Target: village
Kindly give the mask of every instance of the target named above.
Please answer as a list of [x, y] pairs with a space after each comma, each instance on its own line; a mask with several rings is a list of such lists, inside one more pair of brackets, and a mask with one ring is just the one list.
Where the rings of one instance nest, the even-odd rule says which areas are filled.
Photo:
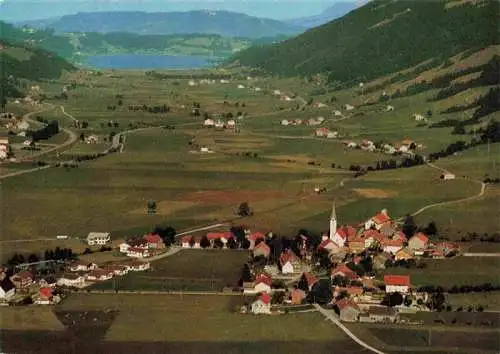
[[[16, 265], [15, 270], [6, 266], [1, 268], [0, 297], [3, 305], [56, 305], [73, 292], [88, 291], [96, 284], [123, 277], [132, 272], [147, 272], [154, 267], [154, 261], [188, 249], [196, 249], [202, 252], [249, 252], [249, 259], [243, 266], [239, 284], [223, 289], [223, 293], [240, 293], [248, 300], [239, 310], [242, 314], [275, 315], [296, 311], [307, 310], [312, 303], [334, 310], [341, 322], [358, 322], [411, 323], [406, 315], [422, 311], [441, 311], [444, 304], [442, 297], [421, 290], [413, 286], [409, 275], [385, 273], [382, 278], [376, 276], [379, 271], [393, 267], [417, 267], [421, 258], [445, 259], [459, 255], [461, 251], [457, 242], [431, 242], [428, 236], [419, 231], [409, 237], [401, 230], [401, 223], [393, 219], [385, 209], [358, 225], [338, 225], [334, 202], [332, 209], [329, 231], [316, 241], [305, 233], [285, 242], [275, 237], [271, 231], [253, 231], [243, 226], [224, 231], [190, 234], [164, 238], [152, 232], [140, 237], [132, 237], [119, 244], [114, 251], [123, 258], [98, 264], [73, 257], [62, 261], [43, 261]], [[84, 241], [91, 247], [108, 247], [112, 240], [109, 232], [90, 232]], [[56, 264], [51, 271], [41, 273], [36, 266], [47, 262]]]

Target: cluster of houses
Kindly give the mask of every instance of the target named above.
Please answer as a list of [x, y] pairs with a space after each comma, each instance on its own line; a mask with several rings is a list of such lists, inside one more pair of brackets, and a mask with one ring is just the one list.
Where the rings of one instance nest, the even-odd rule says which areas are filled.
[[338, 131], [331, 131], [329, 128], [323, 127], [316, 129], [315, 134], [316, 137], [333, 138], [338, 138]]
[[412, 155], [414, 150], [423, 148], [423, 144], [418, 144], [414, 141], [410, 139], [405, 139], [399, 143], [391, 144], [385, 143], [380, 146], [376, 146], [374, 142], [368, 139], [364, 139], [361, 143], [357, 143], [351, 140], [347, 140], [342, 143], [348, 148], [358, 148], [363, 150], [372, 152], [379, 151], [390, 155], [398, 153]]
[[281, 125], [284, 126], [295, 126], [300, 125], [315, 126], [320, 125], [325, 121], [325, 117], [319, 117], [317, 118], [311, 118], [307, 120], [298, 119], [290, 120], [285, 119], [281, 121]]
[[123, 243], [119, 244], [119, 251], [129, 257], [134, 258], [146, 258], [157, 255], [164, 252], [165, 248], [165, 245], [162, 238], [156, 234], [150, 233], [140, 237], [132, 238]]
[[27, 296], [31, 296], [34, 304], [45, 305], [57, 304], [61, 299], [61, 296], [55, 294], [57, 287], [83, 288], [96, 282], [108, 280], [116, 276], [123, 276], [133, 271], [144, 271], [150, 268], [150, 263], [136, 260], [129, 260], [113, 262], [100, 267], [95, 263], [78, 260], [68, 264], [63, 273], [59, 275], [37, 276], [32, 272], [25, 270], [16, 273], [9, 277], [6, 274], [4, 269], [0, 267], [0, 301], [4, 304], [25, 298]]
[[236, 120], [232, 119], [226, 121], [220, 120], [215, 120], [211, 118], [206, 118], [203, 123], [203, 127], [209, 128], [224, 129], [229, 129], [233, 130], [236, 129]]
[[0, 161], [7, 159], [9, 152], [10, 148], [9, 144], [9, 140], [8, 137], [2, 138], [4, 137], [0, 137]]

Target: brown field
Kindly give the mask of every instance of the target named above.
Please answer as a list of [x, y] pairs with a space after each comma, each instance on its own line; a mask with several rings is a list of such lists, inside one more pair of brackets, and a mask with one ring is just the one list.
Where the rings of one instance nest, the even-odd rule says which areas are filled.
[[45, 306], [33, 306], [29, 307], [0, 307], [0, 330], [17, 330], [28, 331], [39, 330], [60, 331], [64, 330], [64, 327], [53, 312], [51, 307]]
[[387, 198], [392, 197], [398, 193], [392, 192], [391, 192], [379, 189], [369, 188], [354, 188], [353, 190], [362, 196], [366, 198], [376, 198], [383, 199]]

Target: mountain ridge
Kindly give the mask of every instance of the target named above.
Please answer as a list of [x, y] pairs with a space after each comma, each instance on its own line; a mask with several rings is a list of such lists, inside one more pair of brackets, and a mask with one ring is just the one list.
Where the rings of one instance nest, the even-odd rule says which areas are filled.
[[319, 14], [311, 16], [296, 18], [289, 20], [287, 20], [284, 22], [294, 25], [302, 27], [309, 29], [319, 26], [334, 20], [343, 16], [356, 8], [356, 2], [336, 2], [331, 6], [324, 10]]

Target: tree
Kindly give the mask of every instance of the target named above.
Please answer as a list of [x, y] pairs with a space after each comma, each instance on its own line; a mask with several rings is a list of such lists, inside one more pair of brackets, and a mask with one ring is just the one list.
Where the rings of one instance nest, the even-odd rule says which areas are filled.
[[402, 228], [403, 233], [409, 238], [413, 236], [417, 230], [417, 226], [412, 216], [408, 214], [405, 219], [405, 221]]
[[282, 291], [277, 291], [273, 293], [271, 302], [274, 304], [282, 304], [284, 300], [285, 296], [285, 293]]
[[241, 248], [244, 249], [249, 249], [251, 244], [249, 240], [245, 238], [246, 239], [242, 240], [241, 244]]
[[200, 247], [204, 249], [210, 247], [211, 244], [209, 240], [206, 235], [204, 236], [203, 236], [200, 242]]
[[35, 254], [30, 254], [28, 257], [28, 263], [34, 263], [39, 261], [39, 259], [37, 255]]
[[425, 233], [432, 236], [437, 235], [438, 232], [436, 224], [434, 221], [431, 221], [428, 225], [425, 230]]
[[306, 292], [306, 294], [309, 290], [308, 283], [306, 277], [303, 275], [302, 275], [297, 285], [297, 288], [302, 290]]
[[238, 245], [234, 238], [230, 238], [227, 243], [227, 247], [230, 249], [237, 249], [238, 247]]
[[215, 239], [214, 242], [214, 248], [219, 248], [219, 249], [223, 248], [224, 244], [223, 243], [220, 239]]
[[249, 206], [248, 202], [244, 202], [242, 203], [241, 203], [238, 209], [238, 215], [243, 217], [250, 216], [253, 214]]
[[156, 214], [157, 206], [155, 201], [153, 200], [149, 200], [147, 204], [148, 212], [148, 214]]
[[382, 306], [383, 305], [391, 307], [397, 306], [403, 304], [404, 299], [401, 293], [397, 292], [393, 292], [395, 293], [386, 294], [382, 302]]
[[315, 284], [312, 288], [307, 297], [307, 301], [309, 302], [321, 304], [325, 304], [329, 303], [332, 299], [332, 294], [330, 281], [327, 279], [322, 279]]

